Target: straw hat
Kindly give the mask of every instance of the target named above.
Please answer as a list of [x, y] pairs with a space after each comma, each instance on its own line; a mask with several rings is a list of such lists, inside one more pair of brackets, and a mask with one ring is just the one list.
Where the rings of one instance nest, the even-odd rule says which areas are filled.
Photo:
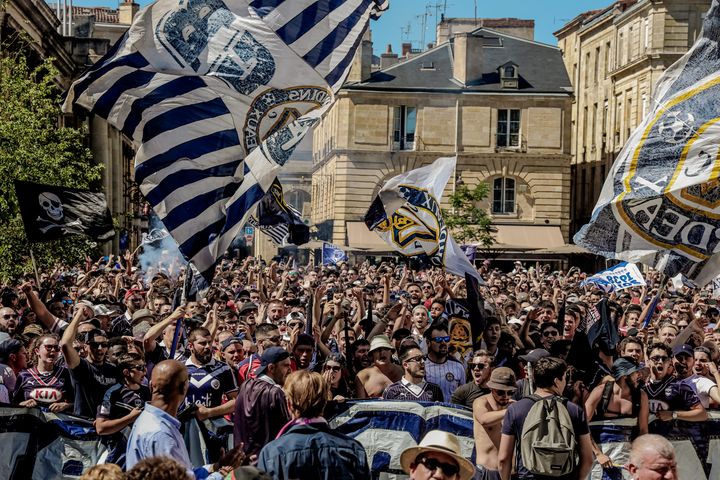
[[471, 462], [462, 455], [459, 441], [457, 437], [451, 433], [438, 430], [434, 430], [427, 433], [423, 438], [418, 446], [405, 449], [402, 453], [400, 459], [400, 463], [404, 471], [409, 474], [410, 472], [410, 466], [420, 454], [427, 452], [436, 452], [448, 455], [454, 459], [459, 465], [459, 476], [460, 480], [468, 480], [474, 476], [475, 468]]

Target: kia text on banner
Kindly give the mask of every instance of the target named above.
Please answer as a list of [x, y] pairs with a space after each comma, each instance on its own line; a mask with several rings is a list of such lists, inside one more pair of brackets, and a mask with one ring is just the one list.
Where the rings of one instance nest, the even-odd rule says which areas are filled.
[[703, 32], [691, 50], [665, 72], [656, 86], [653, 107], [648, 115], [630, 137], [617, 158], [605, 183], [589, 224], [583, 227], [575, 237], [575, 243], [603, 256], [656, 266], [671, 278], [680, 273], [701, 286], [711, 281], [720, 269], [720, 183], [716, 166], [720, 143], [720, 53], [720, 5], [714, 0], [704, 20]]
[[623, 262], [608, 269], [598, 273], [586, 279], [581, 285], [593, 284], [606, 292], [618, 291], [628, 288], [647, 285], [642, 274], [636, 265]]
[[135, 181], [185, 255], [208, 280], [213, 275], [215, 263], [238, 235], [252, 211], [274, 181], [279, 169], [286, 163], [298, 143], [329, 105], [346, 77], [369, 20], [387, 7], [387, 0], [304, 1], [290, 0], [190, 0], [186, 2], [159, 0], [139, 13], [127, 33], [104, 57], [70, 87], [63, 109], [70, 112], [77, 104], [103, 118], [133, 140], [136, 151]]

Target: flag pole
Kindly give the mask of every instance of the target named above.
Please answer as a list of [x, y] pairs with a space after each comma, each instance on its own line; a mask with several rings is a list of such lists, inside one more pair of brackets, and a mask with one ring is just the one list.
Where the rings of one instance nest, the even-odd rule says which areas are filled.
[[663, 273], [660, 280], [660, 285], [658, 286], [658, 290], [655, 296], [650, 305], [642, 324], [643, 329], [647, 329], [656, 309], [658, 303], [660, 299], [666, 288], [668, 281], [668, 275]]
[[32, 265], [36, 281], [38, 288], [40, 288], [40, 283], [38, 271], [32, 247], [29, 244], [29, 251]]
[[[181, 297], [180, 305], [185, 305], [186, 303], [189, 291], [192, 285], [193, 271], [189, 262], [186, 268]], [[182, 316], [177, 319], [170, 353], [170, 360], [174, 359], [178, 344], [182, 325], [183, 318]]]

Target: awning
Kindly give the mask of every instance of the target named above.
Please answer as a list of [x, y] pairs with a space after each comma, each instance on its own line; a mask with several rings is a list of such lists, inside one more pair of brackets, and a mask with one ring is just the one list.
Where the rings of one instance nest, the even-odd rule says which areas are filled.
[[573, 244], [568, 244], [555, 248], [546, 248], [534, 251], [533, 253], [540, 254], [558, 254], [562, 255], [583, 254], [588, 254], [593, 253], [584, 248]]
[[374, 232], [369, 230], [364, 222], [346, 222], [346, 228], [347, 248], [351, 250], [378, 252], [390, 252], [394, 250]]
[[496, 229], [494, 249], [521, 250], [551, 249], [564, 246], [565, 243], [559, 226], [532, 225], [493, 225]]

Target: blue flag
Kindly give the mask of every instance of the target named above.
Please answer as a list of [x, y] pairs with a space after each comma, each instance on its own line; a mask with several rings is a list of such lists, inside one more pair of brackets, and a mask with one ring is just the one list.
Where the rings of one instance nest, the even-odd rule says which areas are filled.
[[339, 262], [344, 262], [348, 260], [347, 254], [339, 247], [333, 244], [329, 243], [323, 243], [322, 252], [322, 264], [325, 265], [332, 264], [336, 264]]

